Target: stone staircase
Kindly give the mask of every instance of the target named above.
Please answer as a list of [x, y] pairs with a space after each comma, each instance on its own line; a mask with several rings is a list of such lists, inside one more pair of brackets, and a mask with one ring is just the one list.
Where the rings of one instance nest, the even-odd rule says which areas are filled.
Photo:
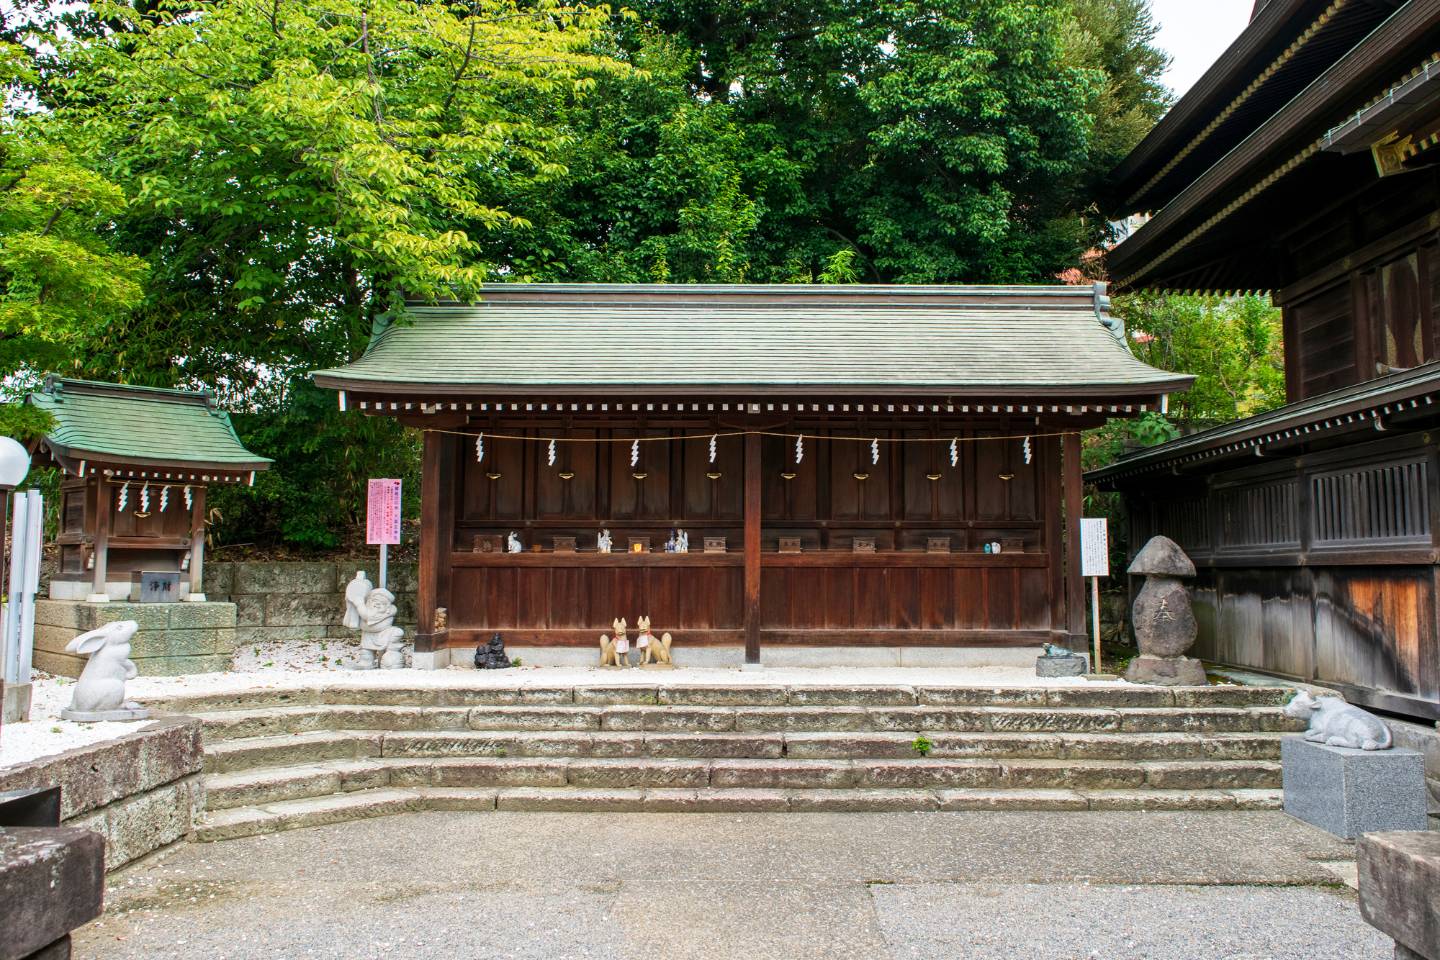
[[204, 725], [207, 810], [198, 838], [214, 840], [416, 810], [681, 811], [806, 811], [1271, 809], [1279, 806], [1279, 737], [1299, 726], [1281, 714], [1287, 688], [1225, 686], [1169, 689], [1119, 686], [1016, 688], [893, 686], [617, 686], [500, 688], [352, 687], [194, 696], [151, 703], [159, 709], [198, 716]]

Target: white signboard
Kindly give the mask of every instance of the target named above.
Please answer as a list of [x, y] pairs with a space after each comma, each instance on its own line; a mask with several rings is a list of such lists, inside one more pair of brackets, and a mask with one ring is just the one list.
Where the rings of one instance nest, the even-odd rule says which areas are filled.
[[1106, 518], [1081, 518], [1081, 571], [1083, 577], [1109, 577], [1109, 552], [1107, 522]]

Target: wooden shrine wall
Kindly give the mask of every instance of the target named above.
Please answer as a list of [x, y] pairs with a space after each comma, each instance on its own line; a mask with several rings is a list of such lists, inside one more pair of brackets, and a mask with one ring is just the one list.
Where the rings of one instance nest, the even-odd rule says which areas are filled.
[[1283, 252], [1279, 275], [1296, 279], [1274, 297], [1284, 312], [1287, 400], [1294, 402], [1381, 376], [1389, 369], [1404, 369], [1438, 359], [1437, 330], [1440, 326], [1440, 213], [1440, 174], [1430, 170], [1384, 179], [1366, 178], [1364, 189], [1313, 212], [1313, 217], [1294, 223], [1288, 232], [1277, 236], [1275, 249]]
[[1440, 568], [1436, 564], [1436, 537], [1440, 527], [1440, 461], [1431, 434], [1417, 431], [1300, 458], [1267, 458], [1264, 465], [1186, 481], [1171, 477], [1128, 491], [1132, 547], [1162, 533], [1179, 542], [1196, 562], [1195, 600], [1201, 630], [1196, 654], [1210, 660], [1334, 686], [1358, 703], [1440, 718]]
[[[1020, 434], [1024, 426], [952, 422], [913, 427], [797, 422], [773, 429], [848, 437], [908, 438], [962, 437], [954, 467], [946, 443], [881, 443], [879, 463], [872, 463], [869, 441], [809, 439], [797, 464], [793, 439], [766, 436], [762, 441], [761, 626], [763, 643], [858, 644], [1032, 644], [1052, 639], [1051, 628], [1063, 618], [1061, 573], [1050, 547], [1059, 537], [1059, 439], [1036, 439], [1031, 464], [1025, 464], [1021, 439], [969, 442], [969, 437]], [[699, 436], [723, 428], [702, 422], [659, 426], [618, 423], [563, 430], [562, 435], [588, 439], [621, 438], [619, 443], [559, 443], [553, 467], [544, 442], [485, 438], [485, 461], [476, 463], [474, 440], [457, 436], [452, 495], [455, 503], [447, 612], [450, 644], [470, 646], [496, 629], [520, 644], [592, 644], [617, 615], [632, 623], [643, 614], [687, 643], [741, 643], [744, 623], [744, 437], [721, 437], [712, 465], [706, 439], [642, 443], [640, 460], [632, 467], [630, 437]], [[515, 530], [526, 550], [518, 555], [476, 551], [477, 538], [503, 538]], [[685, 556], [660, 552], [673, 527], [689, 532], [691, 552]], [[499, 424], [484, 428], [500, 434], [553, 435], [557, 428]], [[596, 535], [606, 526], [615, 540], [612, 555], [596, 553]], [[703, 553], [706, 536], [726, 538], [726, 553]], [[578, 553], [555, 553], [555, 537], [575, 537]], [[626, 553], [630, 538], [649, 536], [650, 553]], [[949, 537], [951, 552], [926, 552], [934, 537]], [[800, 553], [780, 553], [780, 538], [799, 538]], [[854, 552], [856, 538], [874, 539], [875, 553]], [[1002, 542], [999, 554], [983, 553], [984, 543]]]

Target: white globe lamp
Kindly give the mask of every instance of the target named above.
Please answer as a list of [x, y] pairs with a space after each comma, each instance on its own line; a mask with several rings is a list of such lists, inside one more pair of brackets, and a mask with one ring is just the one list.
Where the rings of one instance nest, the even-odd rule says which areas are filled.
[[15, 489], [24, 481], [30, 467], [30, 455], [26, 448], [13, 438], [0, 437], [0, 488], [7, 491]]

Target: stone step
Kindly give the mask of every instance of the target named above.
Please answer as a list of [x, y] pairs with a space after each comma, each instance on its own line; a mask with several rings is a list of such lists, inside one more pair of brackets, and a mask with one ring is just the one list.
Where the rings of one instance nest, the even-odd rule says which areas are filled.
[[979, 706], [781, 706], [650, 706], [622, 705], [512, 705], [469, 707], [434, 707], [298, 705], [200, 713], [207, 744], [229, 740], [340, 729], [392, 731], [591, 731], [711, 733], [867, 732], [1068, 733], [1270, 732], [1304, 728], [1275, 707], [1124, 707], [1118, 708]]
[[484, 757], [644, 757], [678, 759], [910, 759], [921, 755], [919, 748], [928, 745], [931, 758], [1018, 758], [1071, 760], [1277, 760], [1281, 734], [1267, 733], [1104, 733], [1082, 734], [1050, 733], [925, 733], [924, 740], [912, 733], [694, 733], [583, 731], [344, 731], [339, 730], [219, 741], [206, 744], [206, 771], [213, 773], [381, 756], [399, 758]]
[[530, 685], [449, 687], [426, 684], [400, 686], [351, 683], [292, 689], [208, 693], [146, 699], [146, 703], [160, 712], [195, 713], [300, 706], [387, 706], [425, 708], [465, 708], [481, 706], [555, 705], [718, 706], [970, 706], [1211, 708], [1280, 706], [1293, 692], [1293, 688], [1229, 685], [1171, 688], [1129, 685], [1070, 685], [1051, 687], [1028, 687], [867, 685], [630, 684], [618, 683], [565, 686]]
[[1224, 790], [917, 789], [824, 789], [519, 787], [495, 788], [423, 787], [404, 789], [374, 789], [221, 810], [209, 814], [197, 828], [197, 840], [214, 841], [422, 810], [642, 812], [744, 812], [1051, 810], [1193, 810], [1278, 809], [1280, 791], [1244, 789]]
[[988, 760], [917, 758], [894, 760], [575, 758], [506, 758], [389, 759], [350, 760], [213, 775], [207, 779], [207, 807], [218, 810], [378, 788], [487, 788], [520, 787], [861, 790], [886, 789], [1018, 789], [1163, 790], [1270, 789], [1280, 786], [1280, 765], [1272, 761], [1233, 760], [1205, 761]]

